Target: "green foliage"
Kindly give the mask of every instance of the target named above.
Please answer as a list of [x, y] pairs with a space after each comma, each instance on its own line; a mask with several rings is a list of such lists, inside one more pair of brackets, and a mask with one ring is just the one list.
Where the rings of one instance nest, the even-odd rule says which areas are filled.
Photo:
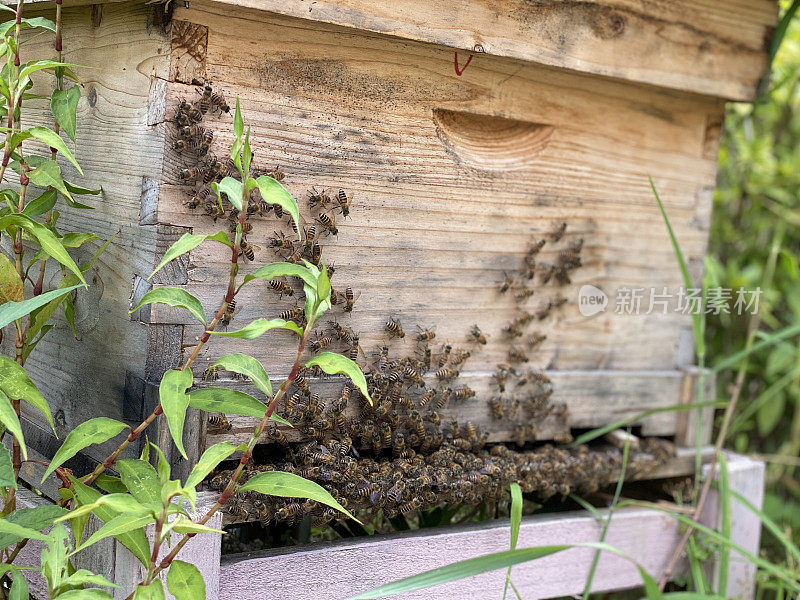
[[138, 305], [129, 311], [131, 314], [145, 305], [155, 303], [160, 303], [175, 307], [183, 308], [190, 312], [194, 318], [204, 325], [206, 324], [206, 316], [202, 305], [198, 299], [184, 289], [167, 286], [156, 288], [146, 293], [142, 298]]
[[42, 478], [42, 482], [58, 467], [66, 461], [74, 456], [81, 450], [93, 444], [103, 443], [116, 436], [129, 426], [116, 420], [105, 417], [98, 417], [80, 424], [68, 434], [64, 441], [50, 462]]
[[269, 397], [273, 396], [272, 386], [269, 378], [262, 364], [256, 358], [240, 353], [231, 353], [220, 358], [213, 366], [218, 366], [230, 371], [244, 375], [249, 378], [256, 387]]
[[343, 374], [349, 377], [362, 393], [371, 403], [372, 401], [368, 391], [365, 377], [359, 366], [352, 360], [340, 354], [329, 352], [321, 352], [306, 363], [306, 367], [318, 366], [325, 372], [329, 374]]
[[205, 600], [206, 596], [206, 590], [205, 583], [201, 574], [198, 569], [193, 565], [176, 559], [171, 565], [167, 577], [167, 586], [170, 593], [174, 596], [176, 600]]
[[186, 412], [189, 406], [190, 397], [185, 391], [193, 385], [193, 377], [190, 369], [170, 370], [165, 373], [159, 387], [159, 397], [173, 440], [181, 454], [186, 458], [183, 441], [183, 432]]

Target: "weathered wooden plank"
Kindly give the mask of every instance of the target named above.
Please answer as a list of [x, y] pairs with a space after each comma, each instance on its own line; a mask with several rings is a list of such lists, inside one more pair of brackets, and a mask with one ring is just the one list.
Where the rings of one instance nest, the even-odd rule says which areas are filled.
[[[470, 0], [434, 4], [420, 0], [405, 1], [402, 10], [390, 2], [367, 2], [363, 0], [333, 0], [308, 4], [301, 1], [255, 0], [220, 0], [211, 10], [230, 12], [233, 5], [248, 19], [259, 10], [402, 38], [422, 41], [466, 51], [458, 54], [461, 69], [470, 56], [469, 69], [479, 69], [487, 55], [498, 55], [588, 73], [739, 100], [751, 100], [765, 67], [770, 38], [777, 21], [777, 5], [769, 0], [687, 1], [651, 4], [625, 0], [595, 0], [577, 3], [549, 2], [526, 3], [513, 1], [497, 2]], [[178, 7], [175, 17], [193, 20], [197, 11], [204, 11], [209, 3], [194, 1], [185, 8]], [[454, 71], [452, 49], [450, 52], [450, 72]]]
[[[301, 551], [283, 549], [223, 557], [220, 575], [220, 600], [256, 600], [277, 586], [290, 595], [296, 592], [309, 599], [351, 596], [387, 582], [457, 561], [508, 549], [508, 522], [496, 522], [475, 525], [421, 530], [386, 536], [373, 541], [320, 544], [313, 548]], [[647, 572], [656, 578], [663, 572], [682, 533], [679, 523], [660, 511], [634, 508], [615, 511], [605, 541], [636, 559]], [[594, 550], [575, 548], [518, 566], [512, 572], [514, 584], [525, 598], [548, 598], [574, 595], [582, 593], [594, 556]], [[598, 541], [603, 524], [584, 512], [572, 513], [537, 515], [523, 518], [517, 548]], [[476, 597], [490, 597], [503, 589], [506, 571], [501, 570], [404, 595], [409, 598], [418, 599]], [[642, 586], [641, 579], [633, 563], [617, 555], [602, 553], [591, 588], [594, 593]], [[732, 487], [756, 503], [763, 489], [763, 465], [732, 454], [729, 460]], [[739, 535], [751, 535], [747, 548], [758, 547], [758, 533], [742, 527], [736, 534], [738, 544], [744, 541]], [[287, 589], [287, 582], [280, 574], [301, 571], [305, 576], [297, 581], [298, 589]], [[752, 598], [752, 587], [735, 585], [734, 597]], [[712, 505], [703, 518], [704, 524], [713, 526], [717, 513], [716, 506]], [[751, 515], [747, 526], [757, 526], [758, 520]], [[330, 572], [350, 575], [331, 578]]]
[[[154, 263], [155, 227], [139, 227], [140, 200], [143, 176], [160, 172], [164, 145], [163, 129], [158, 125], [148, 128], [148, 108], [151, 104], [154, 79], [167, 80], [169, 42], [161, 29], [152, 25], [151, 8], [137, 3], [109, 3], [93, 17], [88, 8], [68, 7], [63, 9], [64, 54], [67, 61], [92, 67], [79, 72], [84, 84], [79, 105], [76, 154], [87, 176], [80, 176], [69, 164], [61, 164], [66, 179], [91, 187], [103, 186], [103, 194], [81, 198], [96, 209], [92, 211], [62, 210], [58, 227], [63, 231], [93, 231], [103, 239], [119, 234], [90, 272], [91, 290], [78, 292], [76, 304], [76, 325], [80, 340], [75, 340], [64, 318], [56, 315], [56, 326], [37, 347], [25, 365], [58, 416], [56, 429], [61, 439], [79, 423], [99, 414], [124, 419], [123, 399], [127, 374], [143, 375], [147, 330], [127, 315], [134, 275], [140, 275]], [[22, 117], [28, 123], [45, 124], [53, 122], [48, 102], [31, 101]], [[43, 36], [25, 43], [25, 58], [52, 56], [52, 37]], [[74, 253], [76, 260], [83, 263], [96, 251], [97, 244], [88, 244]], [[44, 285], [54, 287], [60, 279], [57, 268], [47, 271]], [[28, 16], [41, 14], [52, 18], [52, 8], [33, 7]], [[103, 457], [105, 447], [91, 447], [89, 455]], [[42, 417], [30, 411], [25, 415], [39, 423]], [[43, 86], [52, 85], [52, 78], [40, 77]]]
[[[678, 371], [655, 372], [571, 371], [550, 371], [546, 373], [551, 379], [554, 387], [553, 402], [564, 402], [568, 409], [566, 426], [573, 429], [591, 429], [614, 421], [632, 417], [647, 410], [678, 405], [685, 375]], [[460, 403], [451, 402], [439, 411], [444, 422], [455, 419], [462, 423], [469, 420], [489, 433], [489, 442], [514, 441], [516, 420], [494, 420], [486, 401], [497, 393], [491, 390], [489, 374], [465, 373], [459, 378], [458, 385], [468, 385], [476, 391], [476, 397]], [[207, 433], [205, 441], [206, 447], [227, 439], [236, 444], [248, 441], [257, 420], [249, 417], [228, 416], [233, 429], [226, 432], [212, 430]], [[669, 435], [674, 434], [679, 412], [661, 412], [635, 423], [645, 435]], [[312, 390], [320, 394], [328, 403], [339, 396], [343, 383], [341, 379], [312, 382]], [[551, 416], [537, 425], [536, 439], [547, 440], [565, 429], [561, 418]], [[246, 391], [260, 395], [253, 387], [238, 380], [227, 380], [218, 382], [198, 381], [202, 386], [217, 385]], [[508, 390], [507, 398], [527, 398], [524, 392]], [[298, 431], [286, 428], [285, 432], [290, 439], [300, 440]], [[352, 402], [347, 414], [355, 418], [358, 414], [357, 403]], [[522, 410], [518, 416], [519, 422], [527, 422]], [[270, 440], [266, 431], [260, 439], [264, 443]]]

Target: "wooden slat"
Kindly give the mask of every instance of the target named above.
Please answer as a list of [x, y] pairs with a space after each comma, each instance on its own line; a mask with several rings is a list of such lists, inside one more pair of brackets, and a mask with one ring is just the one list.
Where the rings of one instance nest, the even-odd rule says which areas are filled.
[[[160, 172], [164, 145], [163, 126], [146, 126], [153, 93], [159, 93], [153, 79], [167, 80], [169, 41], [160, 27], [152, 27], [151, 8], [137, 3], [108, 3], [93, 17], [87, 8], [65, 8], [63, 12], [64, 60], [93, 68], [77, 69], [84, 85], [79, 105], [76, 155], [86, 175], [81, 177], [66, 161], [61, 163], [65, 178], [89, 187], [103, 186], [101, 196], [85, 196], [80, 199], [96, 209], [92, 211], [71, 210], [60, 205], [59, 230], [96, 232], [103, 240], [119, 233], [88, 275], [91, 290], [78, 292], [75, 320], [80, 340], [75, 340], [60, 312], [54, 319], [56, 326], [33, 351], [25, 366], [50, 403], [60, 440], [78, 424], [101, 414], [124, 419], [123, 400], [126, 378], [131, 373], [143, 375], [147, 332], [140, 323], [132, 322], [127, 313], [134, 276], [148, 274], [153, 264], [156, 228], [139, 226], [143, 176]], [[31, 101], [22, 115], [27, 124], [52, 124], [49, 102]], [[41, 36], [25, 44], [24, 59], [53, 57], [52, 36]], [[88, 244], [72, 254], [79, 263], [87, 261], [95, 251], [98, 243]], [[45, 276], [45, 285], [55, 287], [60, 278], [55, 267]], [[53, 17], [53, 9], [36, 6], [26, 14]], [[45, 88], [36, 92], [50, 94], [53, 79], [45, 75], [37, 79]], [[98, 458], [106, 456], [105, 447], [93, 447], [87, 452]], [[30, 410], [25, 415], [46, 427], [40, 413]], [[6, 331], [5, 339], [13, 344], [13, 335]]]
[[[565, 402], [569, 411], [566, 426], [573, 429], [590, 429], [633, 416], [650, 409], [667, 407], [678, 404], [685, 375], [678, 371], [658, 372], [562, 371], [546, 372], [553, 382], [553, 402]], [[514, 425], [527, 419], [522, 408], [516, 420], [496, 420], [491, 417], [486, 399], [496, 394], [489, 389], [489, 376], [480, 374], [461, 375], [458, 381], [459, 385], [468, 385], [476, 390], [476, 397], [461, 403], [450, 403], [439, 411], [444, 422], [455, 419], [463, 423], [469, 420], [489, 433], [489, 442], [514, 441]], [[209, 431], [205, 440], [206, 447], [227, 439], [236, 444], [247, 442], [258, 420], [249, 417], [229, 416], [233, 430], [226, 432]], [[633, 425], [642, 427], [643, 435], [670, 435], [674, 433], [679, 412], [664, 412], [653, 415]], [[342, 379], [312, 382], [312, 388], [328, 403], [339, 396], [343, 383]], [[537, 440], [548, 440], [564, 429], [564, 422], [551, 416], [537, 426]], [[253, 387], [238, 380], [215, 381], [197, 381], [200, 385], [234, 388], [260, 395]], [[351, 400], [348, 415], [355, 418], [358, 414], [357, 403]], [[300, 439], [298, 431], [286, 428], [285, 432], [292, 441]], [[523, 392], [509, 390], [507, 398], [527, 398]], [[271, 440], [265, 432], [260, 439], [263, 443]]]
[[[236, 6], [243, 17], [254, 15], [254, 9], [407, 39], [422, 41], [466, 51], [459, 54], [461, 69], [469, 56], [474, 56], [467, 70], [480, 68], [488, 55], [497, 55], [578, 71], [737, 100], [751, 100], [764, 69], [772, 31], [777, 22], [777, 4], [770, 0], [675, 0], [665, 3], [643, 3], [632, 0], [594, 0], [579, 3], [464, 0], [431, 3], [424, 0], [405, 0], [400, 8], [389, 1], [335, 0], [308, 3], [298, 0], [218, 0], [216, 10], [230, 12]], [[185, 8], [176, 9], [177, 18], [192, 18], [195, 11], [204, 9], [205, 3], [193, 1]], [[453, 53], [451, 49], [449, 71], [454, 72]]]

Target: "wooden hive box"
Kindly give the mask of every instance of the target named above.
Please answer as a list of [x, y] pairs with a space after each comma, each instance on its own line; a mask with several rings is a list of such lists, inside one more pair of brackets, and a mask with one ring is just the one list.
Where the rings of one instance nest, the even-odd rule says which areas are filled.
[[[239, 96], [259, 168], [283, 168], [286, 188], [298, 198], [308, 223], [314, 223], [305, 201], [308, 188], [343, 189], [353, 196], [351, 215], [324, 241], [326, 259], [336, 264], [335, 287], [351, 286], [361, 294], [351, 313], [335, 311], [333, 317], [357, 331], [370, 361], [384, 340], [387, 317], [399, 317], [408, 331], [436, 326], [436, 338], [461, 347], [474, 323], [491, 337], [466, 363], [460, 380], [477, 391], [476, 397], [443, 412], [486, 427], [490, 441], [511, 441], [513, 430], [491, 419], [487, 406], [495, 364], [507, 361], [508, 343], [501, 330], [519, 311], [511, 294], [498, 294], [498, 283], [517, 269], [533, 240], [547, 240], [537, 260], [557, 265], [559, 253], [582, 239], [582, 265], [565, 285], [540, 284], [526, 306], [532, 314], [561, 295], [566, 301], [530, 329], [548, 337], [531, 356], [529, 367], [545, 370], [554, 383], [554, 399], [567, 403], [570, 429], [588, 429], [654, 408], [691, 402], [695, 396], [691, 319], [686, 313], [616, 314], [613, 297], [620, 288], [678, 289], [683, 282], [648, 180], [650, 174], [660, 193], [696, 282], [702, 273], [725, 100], [752, 100], [764, 68], [778, 7], [771, 0], [677, 1], [664, 5], [599, 0], [579, 4], [465, 1], [435, 8], [420, 0], [390, 3], [194, 0], [164, 7], [132, 2], [64, 2], [65, 59], [88, 66], [80, 109], [78, 155], [90, 182], [104, 185], [104, 194], [85, 229], [120, 235], [95, 269], [96, 290], [79, 300], [79, 343], [63, 325], [41, 343], [27, 364], [53, 407], [60, 436], [97, 413], [138, 423], [155, 405], [160, 374], [177, 365], [202, 330], [181, 311], [158, 304], [129, 316], [128, 307], [154, 285], [182, 285], [213, 312], [224, 294], [228, 255], [219, 248], [203, 244], [147, 282], [146, 277], [168, 246], [184, 232], [211, 233], [228, 226], [186, 206], [187, 190], [177, 177], [184, 160], [172, 150], [174, 108], [182, 98], [193, 100], [206, 80], [231, 101]], [[249, 341], [217, 340], [205, 348], [194, 372], [200, 385], [203, 368], [230, 351], [256, 355], [275, 379], [284, 378], [294, 350], [287, 335]], [[250, 285], [239, 296], [234, 328], [292, 306], [263, 286]], [[680, 445], [695, 440], [686, 413], [664, 412], [635, 423], [644, 435], [675, 436]], [[251, 422], [235, 418], [232, 432], [210, 433], [197, 413], [185, 436], [193, 457], [220, 439], [245, 439]], [[283, 224], [268, 216], [255, 218], [248, 240], [258, 248], [254, 266], [275, 259], [267, 241]], [[589, 318], [579, 313], [578, 292], [583, 285], [595, 285], [610, 295], [609, 309]], [[46, 456], [54, 451], [55, 440], [30, 414], [25, 437]], [[218, 135], [212, 150], [224, 157], [233, 135], [230, 114], [207, 123]], [[563, 424], [543, 425], [536, 437], [550, 440]], [[407, 335], [392, 351], [414, 350], [413, 335]], [[568, 227], [560, 243], [552, 235], [563, 221]], [[62, 217], [76, 223], [88, 217], [83, 212]], [[83, 457], [90, 462], [104, 456], [99, 448]]]

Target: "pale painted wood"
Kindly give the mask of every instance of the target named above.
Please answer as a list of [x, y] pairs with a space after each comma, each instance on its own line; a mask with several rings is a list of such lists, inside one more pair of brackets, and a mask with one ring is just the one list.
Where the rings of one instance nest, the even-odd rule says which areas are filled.
[[[387, 582], [453, 562], [508, 549], [509, 529], [507, 521], [469, 526], [432, 529], [388, 536], [374, 541], [324, 544], [302, 551], [275, 550], [222, 558], [220, 600], [260, 600], [298, 594], [306, 600], [348, 597]], [[663, 571], [681, 534], [680, 524], [660, 511], [636, 508], [619, 510], [613, 516], [606, 541], [635, 558], [655, 579]], [[552, 598], [582, 593], [594, 554], [591, 549], [572, 549], [542, 559], [516, 566], [512, 572], [513, 581], [524, 598]], [[585, 512], [524, 517], [517, 548], [598, 540], [603, 525]], [[402, 598], [416, 599], [490, 597], [501, 593], [506, 572], [502, 570], [406, 594]], [[602, 592], [641, 586], [641, 578], [632, 564], [619, 556], [604, 553], [599, 561], [592, 592]], [[731, 453], [729, 460], [732, 488], [756, 498], [763, 488], [763, 464]], [[743, 544], [742, 536], [751, 536], [747, 547], [758, 546], [758, 529], [751, 528], [758, 521], [747, 518], [747, 523], [738, 520], [733, 538]], [[286, 579], [286, 573], [303, 574], [298, 579]], [[751, 591], [731, 597], [753, 598]], [[297, 590], [287, 589], [293, 580], [297, 582]]]

